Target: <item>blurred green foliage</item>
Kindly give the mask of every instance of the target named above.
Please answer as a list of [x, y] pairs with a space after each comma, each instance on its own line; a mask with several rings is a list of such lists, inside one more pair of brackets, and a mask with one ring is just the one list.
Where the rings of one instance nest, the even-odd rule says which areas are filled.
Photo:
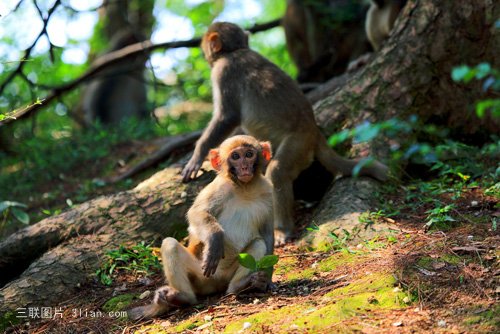
[[[500, 92], [500, 71], [491, 67], [490, 63], [481, 63], [473, 67], [464, 65], [454, 68], [451, 75], [454, 81], [468, 83], [474, 79], [482, 82], [482, 88], [485, 93], [490, 90]], [[478, 117], [483, 118], [488, 110], [493, 117], [500, 118], [500, 99], [496, 98], [482, 99], [476, 103], [476, 113]]]
[[154, 248], [143, 241], [135, 245], [128, 247], [122, 245], [117, 249], [106, 252], [105, 256], [105, 260], [95, 274], [99, 282], [105, 285], [111, 285], [113, 281], [113, 277], [119, 272], [129, 272], [136, 276], [147, 276], [160, 271], [162, 267], [157, 257], [154, 253]]

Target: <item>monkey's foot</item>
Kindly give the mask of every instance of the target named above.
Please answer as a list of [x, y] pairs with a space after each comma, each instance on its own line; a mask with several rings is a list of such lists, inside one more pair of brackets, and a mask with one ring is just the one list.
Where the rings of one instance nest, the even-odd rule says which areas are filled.
[[291, 236], [290, 234], [280, 230], [274, 230], [274, 245], [277, 247], [283, 246], [284, 245], [291, 240]]
[[270, 281], [268, 276], [266, 272], [262, 271], [258, 271], [250, 274], [250, 284], [249, 288], [261, 291], [266, 291], [268, 287]]
[[196, 303], [196, 298], [188, 296], [186, 293], [179, 292], [179, 291], [167, 285], [161, 287], [156, 290], [153, 303], [157, 304], [166, 305], [173, 307], [180, 307], [190, 305]]

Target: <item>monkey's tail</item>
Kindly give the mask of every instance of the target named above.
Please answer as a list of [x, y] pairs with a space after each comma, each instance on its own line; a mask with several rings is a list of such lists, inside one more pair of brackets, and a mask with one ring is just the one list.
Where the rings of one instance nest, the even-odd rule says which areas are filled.
[[[361, 159], [346, 159], [339, 155], [329, 146], [325, 137], [319, 133], [315, 152], [315, 156], [322, 165], [333, 174], [341, 173], [344, 176], [352, 176], [354, 168]], [[389, 170], [387, 166], [377, 161], [375, 161], [369, 165], [362, 167], [359, 173], [360, 177], [362, 175], [370, 176], [381, 181], [386, 181], [388, 178], [388, 174]]]

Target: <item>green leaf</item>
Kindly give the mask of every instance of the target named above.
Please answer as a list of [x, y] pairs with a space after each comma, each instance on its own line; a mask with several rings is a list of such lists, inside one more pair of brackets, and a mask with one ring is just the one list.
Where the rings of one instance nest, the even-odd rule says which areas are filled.
[[0, 212], [2, 212], [9, 208], [16, 207], [27, 208], [27, 204], [26, 206], [25, 204], [13, 201], [3, 201], [1, 202], [0, 203]]
[[350, 130], [345, 129], [340, 132], [333, 135], [328, 139], [328, 142], [330, 146], [334, 147], [339, 144], [343, 142], [349, 138], [351, 134], [350, 131]]
[[28, 225], [30, 221], [29, 215], [25, 212], [13, 206], [12, 211], [11, 211], [15, 218], [23, 224]]
[[451, 75], [453, 81], [458, 82], [463, 80], [470, 71], [470, 69], [468, 66], [464, 65], [461, 66], [453, 68]]
[[476, 113], [479, 118], [483, 118], [485, 114], [487, 109], [492, 109], [492, 113], [493, 115], [498, 117], [500, 114], [500, 100], [496, 99], [488, 99], [480, 101], [476, 105]]
[[374, 125], [367, 122], [366, 122], [357, 127], [356, 128], [355, 133], [354, 142], [358, 143], [371, 141], [373, 139], [379, 134], [380, 130], [380, 126]]
[[260, 259], [257, 264], [258, 268], [261, 269], [273, 267], [278, 261], [279, 259], [277, 255], [266, 255]]
[[477, 72], [475, 75], [476, 77], [476, 79], [482, 79], [484, 78], [491, 73], [491, 65], [488, 63], [482, 63], [476, 66]]
[[254, 257], [251, 255], [247, 253], [240, 253], [238, 256], [238, 260], [241, 265], [253, 271], [256, 271], [257, 269], [257, 265]]

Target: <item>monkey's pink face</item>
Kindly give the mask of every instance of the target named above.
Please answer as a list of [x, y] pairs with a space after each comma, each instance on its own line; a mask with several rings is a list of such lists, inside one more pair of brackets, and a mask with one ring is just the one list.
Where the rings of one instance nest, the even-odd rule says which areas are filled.
[[230, 154], [228, 159], [228, 163], [230, 167], [230, 173], [235, 177], [241, 182], [246, 183], [250, 182], [253, 178], [256, 167], [258, 154], [257, 150], [251, 146], [241, 146], [232, 150]]

